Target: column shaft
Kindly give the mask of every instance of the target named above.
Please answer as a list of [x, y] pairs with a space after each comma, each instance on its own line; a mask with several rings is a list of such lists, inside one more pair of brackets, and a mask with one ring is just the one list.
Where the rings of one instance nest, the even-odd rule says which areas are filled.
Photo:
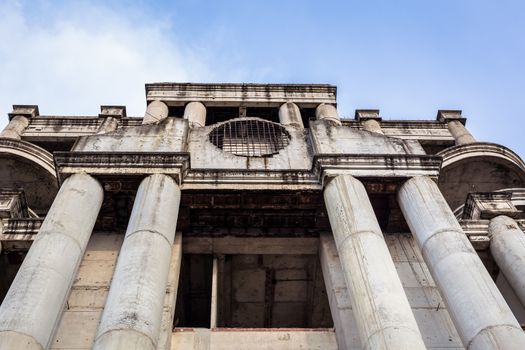
[[316, 118], [319, 120], [326, 120], [331, 122], [337, 125], [341, 125], [342, 124], [336, 108], [335, 106], [328, 104], [324, 104], [324, 103], [319, 105], [316, 109]]
[[159, 100], [153, 100], [147, 107], [142, 123], [143, 125], [150, 124], [156, 124], [160, 122], [168, 117], [169, 111], [168, 106], [163, 102]]
[[519, 349], [525, 344], [525, 336], [518, 323], [450, 209], [435, 183], [429, 177], [416, 177], [407, 181], [401, 188], [398, 194], [399, 205], [421, 249], [425, 261], [445, 300], [448, 310], [465, 347], [469, 349]]
[[362, 344], [364, 349], [426, 349], [409, 304], [365, 189], [361, 182], [349, 175], [339, 175], [326, 186], [324, 196], [329, 218], [345, 278], [349, 290]]
[[493, 257], [514, 291], [525, 307], [525, 234], [519, 227], [515, 220], [506, 216], [498, 216], [491, 220], [489, 226], [489, 232], [491, 239], [490, 249]]
[[200, 102], [190, 102], [185, 106], [183, 118], [188, 120], [191, 127], [204, 127], [206, 124], [206, 115], [207, 111], [205, 105]]
[[0, 134], [0, 138], [1, 137], [9, 138], [21, 140], [21, 135], [29, 124], [29, 118], [19, 115], [13, 117], [8, 124]]
[[63, 307], [67, 300], [70, 288], [76, 274], [103, 200], [103, 190], [99, 183], [88, 174], [74, 174], [64, 181], [46, 217], [38, 234], [22, 264], [0, 308], [0, 349], [47, 349], [61, 317]]
[[381, 127], [380, 123], [377, 120], [373, 119], [369, 119], [362, 122], [363, 130], [380, 134], [384, 134]]
[[170, 264], [172, 246], [174, 239], [180, 200], [180, 189], [173, 179], [165, 175], [156, 174], [144, 179], [138, 189], [127, 230], [115, 270], [109, 293], [96, 337], [94, 349], [128, 350], [139, 349], [156, 349], [159, 337], [163, 307]]
[[472, 135], [460, 121], [456, 120], [452, 120], [448, 122], [448, 128], [455, 140], [456, 145], [468, 144], [475, 143], [476, 141], [474, 137]]
[[281, 105], [279, 109], [279, 118], [280, 124], [284, 125], [288, 125], [300, 128], [304, 128], [300, 110], [296, 104], [292, 102], [288, 102]]

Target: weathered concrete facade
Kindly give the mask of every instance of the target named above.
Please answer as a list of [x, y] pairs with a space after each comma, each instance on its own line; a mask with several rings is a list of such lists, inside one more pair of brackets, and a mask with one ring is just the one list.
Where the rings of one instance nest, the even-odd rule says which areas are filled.
[[0, 349], [486, 349], [516, 349], [525, 344], [525, 234], [525, 162], [505, 146], [475, 140], [459, 110], [439, 110], [435, 120], [384, 120], [377, 109], [356, 110], [352, 120], [338, 112], [335, 85], [224, 84], [147, 83], [144, 115], [128, 117], [125, 106], [101, 106], [100, 114], [92, 116], [41, 116], [37, 105], [15, 105], [0, 140]]

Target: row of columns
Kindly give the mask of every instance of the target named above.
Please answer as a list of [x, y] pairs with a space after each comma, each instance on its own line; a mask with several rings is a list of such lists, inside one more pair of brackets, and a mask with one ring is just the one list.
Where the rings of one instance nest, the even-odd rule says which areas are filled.
[[[457, 221], [434, 181], [427, 177], [414, 177], [406, 182], [398, 191], [398, 203], [422, 252], [423, 257], [447, 305], [448, 311], [465, 347], [469, 349], [519, 349], [525, 344], [525, 334]], [[328, 214], [346, 283], [351, 293], [352, 306], [363, 348], [370, 349], [425, 349], [422, 338], [403, 290], [364, 187], [358, 180], [348, 175], [339, 175], [332, 179], [325, 188], [324, 195]], [[490, 225], [494, 241], [491, 249], [497, 262], [514, 287], [525, 293], [523, 276], [525, 276], [525, 239], [523, 233], [512, 219], [504, 217], [494, 218]]]
[[[0, 308], [0, 350], [40, 350], [49, 348], [58, 325], [71, 288], [103, 201], [103, 190], [99, 182], [86, 173], [78, 173], [66, 179], [60, 189]], [[160, 333], [163, 305], [167, 283], [180, 200], [180, 188], [170, 176], [156, 174], [145, 178], [139, 186], [128, 226], [94, 344], [94, 349], [156, 349]]]

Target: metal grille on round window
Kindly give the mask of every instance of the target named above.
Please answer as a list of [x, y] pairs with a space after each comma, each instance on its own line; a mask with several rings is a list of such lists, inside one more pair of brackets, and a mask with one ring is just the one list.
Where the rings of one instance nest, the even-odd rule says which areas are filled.
[[209, 135], [209, 141], [222, 150], [236, 155], [250, 157], [264, 157], [271, 156], [277, 153], [288, 145], [290, 140], [290, 135], [281, 125], [265, 120], [257, 118], [243, 118], [229, 121], [222, 124], [213, 129]]

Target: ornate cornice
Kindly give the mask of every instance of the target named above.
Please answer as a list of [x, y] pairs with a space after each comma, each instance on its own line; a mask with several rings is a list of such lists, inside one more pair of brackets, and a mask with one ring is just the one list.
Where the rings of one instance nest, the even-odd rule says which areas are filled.
[[322, 103], [336, 104], [336, 86], [325, 84], [205, 84], [183, 83], [154, 83], [152, 84], [146, 84], [146, 95], [147, 101], [160, 100], [170, 105], [183, 105], [190, 101], [199, 101], [204, 103], [208, 106], [250, 104], [255, 105], [278, 106], [283, 103], [291, 101], [306, 106], [315, 107]]

